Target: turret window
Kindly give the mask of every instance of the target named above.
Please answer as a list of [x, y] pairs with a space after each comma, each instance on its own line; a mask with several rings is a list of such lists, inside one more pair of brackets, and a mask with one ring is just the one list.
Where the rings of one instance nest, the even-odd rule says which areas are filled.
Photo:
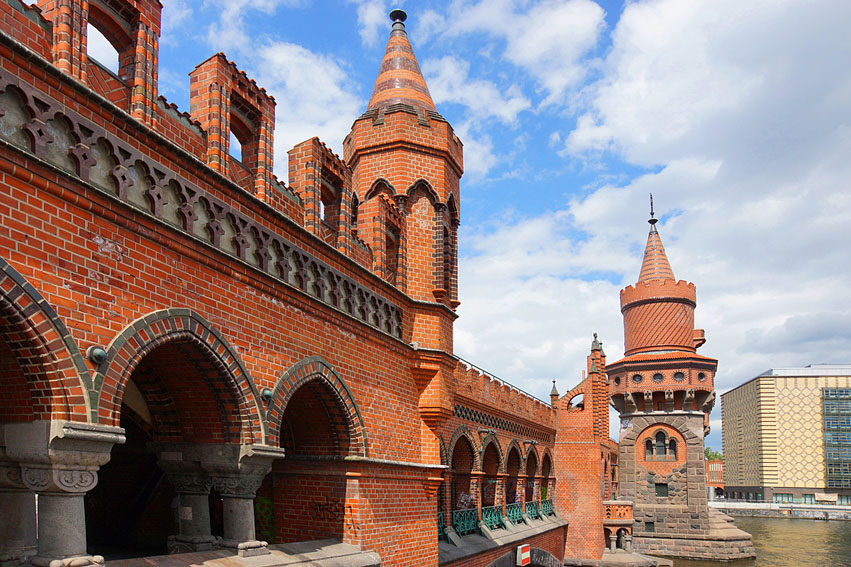
[[635, 374], [632, 379], [634, 383], [638, 383], [642, 382], [643, 377], [639, 374]]
[[653, 381], [657, 383], [662, 382], [664, 377], [663, 376], [661, 373], [655, 373], [653, 376]]
[[685, 378], [685, 376], [683, 372], [676, 372], [674, 375], [674, 380], [677, 381], [683, 381]]
[[650, 461], [673, 461], [677, 460], [678, 454], [678, 441], [670, 436], [665, 430], [659, 430], [651, 437], [646, 439], [644, 443], [645, 456], [645, 460]]

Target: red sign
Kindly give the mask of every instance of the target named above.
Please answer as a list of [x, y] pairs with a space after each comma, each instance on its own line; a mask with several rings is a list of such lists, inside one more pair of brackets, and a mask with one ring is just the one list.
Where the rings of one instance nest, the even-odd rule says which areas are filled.
[[531, 548], [530, 544], [525, 544], [517, 547], [516, 558], [516, 566], [527, 566], [531, 564]]

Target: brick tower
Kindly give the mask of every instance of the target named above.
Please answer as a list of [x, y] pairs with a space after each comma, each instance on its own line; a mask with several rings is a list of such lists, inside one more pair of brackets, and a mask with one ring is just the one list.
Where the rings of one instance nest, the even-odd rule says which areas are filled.
[[[694, 328], [695, 285], [675, 278], [656, 227], [651, 198], [650, 229], [638, 282], [620, 292], [621, 309], [624, 319], [625, 357], [607, 367], [612, 404], [620, 414], [621, 426], [619, 448], [619, 498], [632, 502], [635, 517], [633, 541], [637, 550], [662, 555], [716, 559], [729, 559], [751, 556], [750, 536], [734, 527], [727, 517], [708, 509], [704, 460], [704, 436], [709, 433], [708, 416], [715, 402], [714, 377], [718, 360], [698, 355], [696, 350], [705, 343], [704, 330]], [[720, 546], [719, 539], [730, 543]]]
[[463, 171], [463, 149], [450, 124], [437, 112], [411, 46], [405, 27], [406, 13], [400, 9], [390, 12], [392, 29], [367, 111], [354, 122], [351, 132], [344, 141], [344, 160], [351, 169], [353, 231], [357, 239], [372, 250], [373, 272], [415, 300], [405, 338], [418, 350], [412, 365], [420, 389], [419, 412], [426, 426], [422, 432], [422, 442], [429, 459], [438, 464], [440, 456], [438, 430], [453, 413], [451, 394], [454, 367], [452, 326], [457, 316], [457, 230], [460, 221], [459, 184]]

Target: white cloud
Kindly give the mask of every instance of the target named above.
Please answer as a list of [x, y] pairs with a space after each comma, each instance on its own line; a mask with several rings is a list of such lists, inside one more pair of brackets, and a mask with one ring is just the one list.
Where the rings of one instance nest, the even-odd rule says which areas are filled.
[[286, 152], [295, 144], [315, 136], [319, 137], [337, 152], [341, 153], [343, 140], [351, 128], [352, 117], [356, 117], [366, 108], [366, 102], [354, 94], [356, 89], [341, 63], [332, 57], [315, 53], [301, 46], [283, 42], [274, 42], [258, 48], [256, 54], [257, 67], [256, 80], [276, 99], [276, 121], [275, 138], [276, 172], [282, 179], [286, 179]]
[[530, 108], [531, 103], [520, 91], [518, 87], [513, 85], [504, 91], [490, 81], [469, 78], [469, 63], [455, 56], [447, 55], [437, 59], [428, 59], [423, 62], [422, 70], [434, 102], [438, 104], [448, 102], [461, 104], [467, 107], [472, 116], [470, 118], [477, 123], [493, 118], [505, 124], [512, 125], [517, 124], [517, 115], [522, 111]]
[[587, 74], [587, 66], [582, 60], [596, 44], [599, 36], [605, 27], [604, 20], [605, 13], [599, 5], [589, 0], [545, 0], [538, 2], [525, 2], [509, 0], [482, 0], [476, 4], [461, 0], [452, 4], [446, 16], [442, 18], [436, 12], [428, 12], [422, 25], [424, 38], [439, 33], [451, 38], [466, 37], [475, 32], [483, 33], [504, 42], [503, 56], [509, 62], [522, 69], [533, 78], [544, 95], [543, 104], [564, 103], [567, 89], [580, 83]]
[[258, 11], [266, 15], [273, 15], [279, 6], [295, 7], [301, 4], [303, 0], [210, 0], [209, 3], [219, 8], [219, 20], [208, 25], [207, 42], [214, 50], [225, 52], [229, 51], [252, 50], [257, 40], [249, 37], [246, 31], [245, 18], [247, 13]]
[[375, 46], [383, 36], [383, 32], [385, 32], [389, 29], [388, 10], [386, 0], [347, 0], [357, 5], [357, 13], [359, 32], [363, 44], [367, 46]]
[[100, 31], [90, 24], [88, 24], [87, 31], [87, 55], [103, 65], [107, 68], [116, 73], [118, 72], [118, 52], [103, 35]]
[[163, 7], [161, 21], [161, 30], [160, 43], [163, 45], [176, 45], [181, 38], [178, 35], [178, 30], [189, 20], [193, 13], [192, 8], [188, 5], [186, 0], [162, 0]]
[[[472, 234], [463, 232], [470, 255], [460, 266], [462, 317], [456, 325], [456, 350], [542, 397], [548, 390], [547, 379], [554, 374], [578, 382], [592, 331], [599, 331], [612, 361], [622, 352], [618, 289], [636, 280], [647, 229], [647, 192], [655, 194], [660, 231], [676, 276], [698, 285], [697, 325], [706, 329], [708, 341], [700, 353], [720, 359], [716, 385], [720, 393], [772, 367], [824, 362], [847, 362], [851, 346], [851, 272], [847, 268], [851, 247], [846, 228], [851, 224], [851, 105], [851, 80], [843, 54], [851, 52], [851, 39], [844, 27], [851, 18], [851, 4], [836, 2], [688, 2], [663, 0], [628, 3], [613, 33], [613, 46], [600, 67], [600, 77], [581, 94], [585, 105], [572, 132], [564, 139], [566, 153], [585, 159], [617, 156], [627, 163], [654, 169], [624, 184], [596, 187], [557, 210], [532, 218], [501, 220], [495, 227]], [[531, 346], [546, 349], [545, 356], [531, 360], [525, 357]], [[720, 427], [715, 427], [710, 442], [720, 449]], [[712, 421], [721, 417], [718, 403]]]

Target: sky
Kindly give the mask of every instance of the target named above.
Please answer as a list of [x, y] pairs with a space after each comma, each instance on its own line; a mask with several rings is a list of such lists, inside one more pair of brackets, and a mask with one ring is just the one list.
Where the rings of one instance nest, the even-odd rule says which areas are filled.
[[[696, 326], [706, 329], [707, 342], [698, 352], [719, 359], [716, 388], [720, 394], [770, 368], [823, 363], [851, 363], [851, 38], [851, 2], [810, 0], [645, 0], [598, 2], [587, 0], [497, 0], [429, 2], [270, 0], [164, 0], [159, 76], [159, 93], [188, 112], [190, 70], [221, 50], [276, 98], [275, 171], [285, 180], [287, 149], [316, 134], [338, 153], [354, 119], [365, 110], [390, 31], [389, 10], [400, 6], [408, 12], [407, 31], [438, 111], [449, 120], [464, 144], [465, 174], [461, 183], [461, 224], [459, 236], [459, 318], [455, 325], [455, 353], [546, 401], [554, 378], [561, 394], [579, 383], [594, 331], [598, 333], [610, 362], [623, 356], [623, 333], [618, 291], [637, 280], [648, 229], [648, 194], [653, 192], [660, 232], [676, 277], [697, 284]], [[719, 402], [710, 416], [712, 430], [706, 445], [721, 450], [721, 414]], [[97, 38], [90, 39], [90, 52], [104, 63], [111, 55]]]

